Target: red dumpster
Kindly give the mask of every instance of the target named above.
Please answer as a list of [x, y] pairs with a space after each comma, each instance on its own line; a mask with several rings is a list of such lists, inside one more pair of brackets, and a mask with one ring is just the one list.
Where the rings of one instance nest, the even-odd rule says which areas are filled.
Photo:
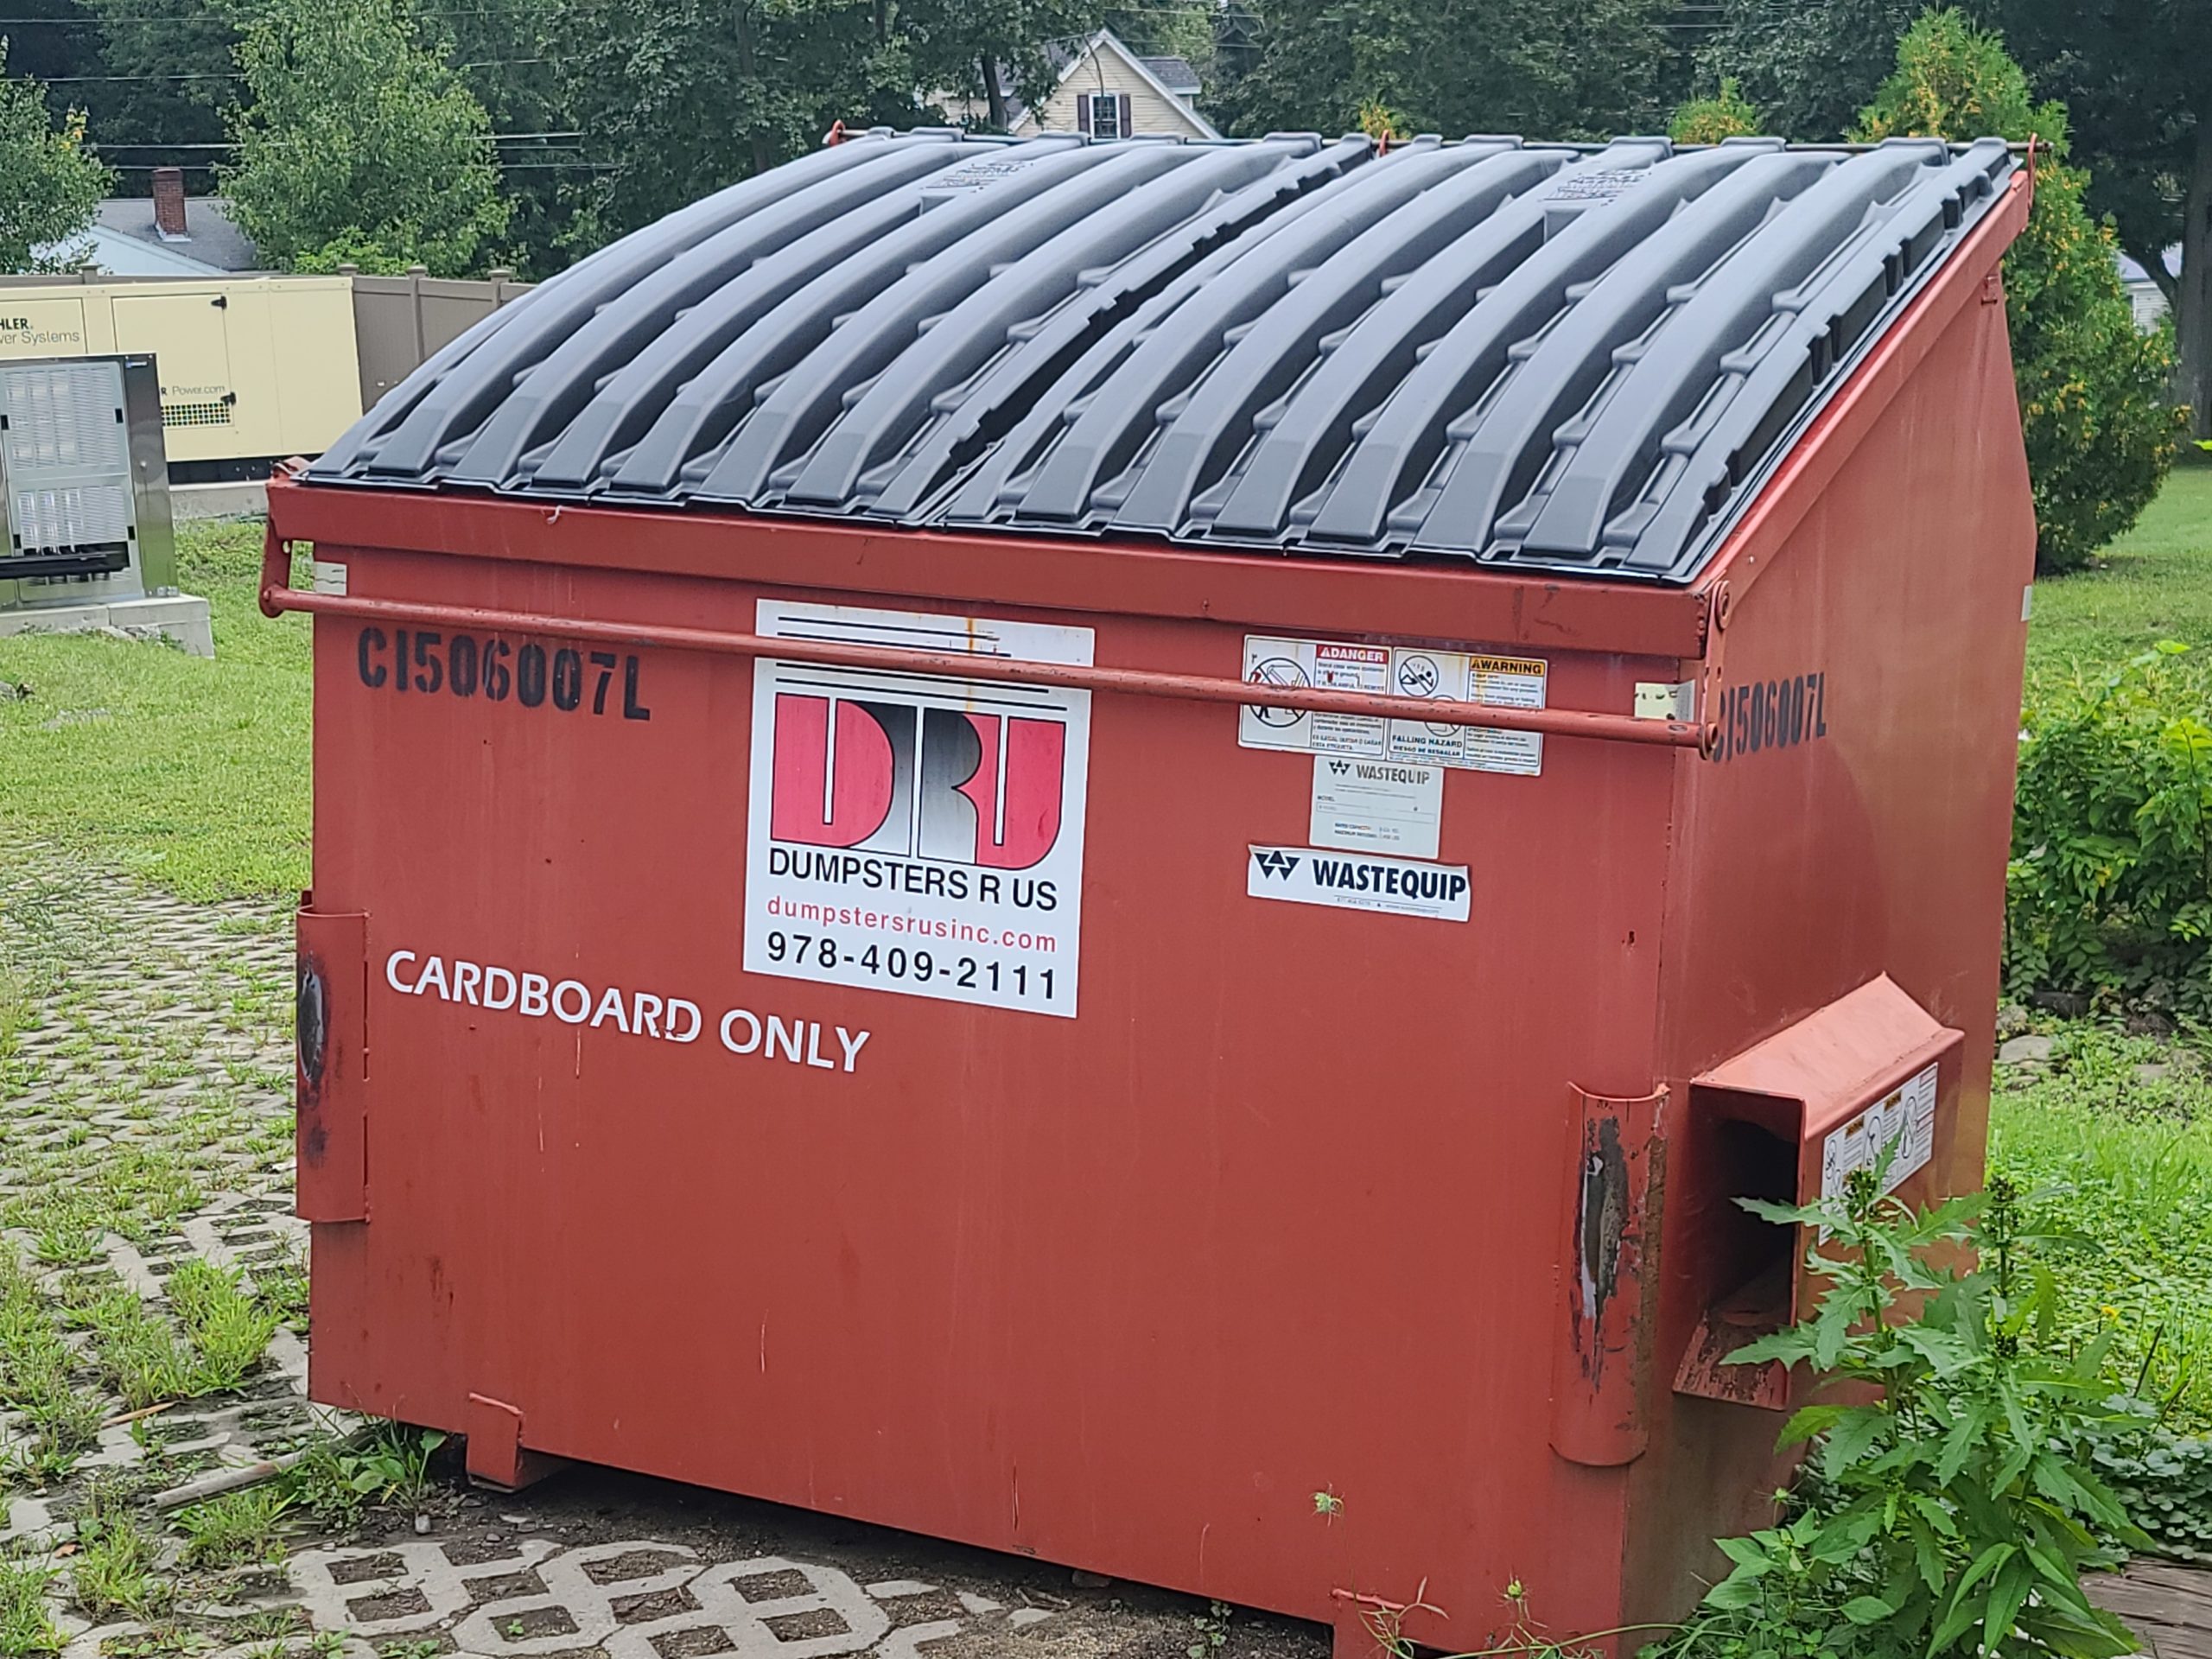
[[[1592, 1631], [1681, 1611], [1715, 1563], [1707, 1540], [1761, 1515], [1789, 1379], [1726, 1356], [1800, 1304], [1799, 1240], [1732, 1202], [1817, 1194], [1878, 1156], [1909, 1198], [1970, 1188], [1980, 1173], [2032, 524], [1997, 267], [2029, 194], [2005, 146], [1457, 143], [993, 141], [928, 131], [863, 136], [733, 188], [582, 263], [440, 352], [315, 465], [273, 482], [265, 608], [315, 613], [315, 886], [301, 913], [300, 1210], [313, 1224], [314, 1396], [467, 1435], [474, 1471], [515, 1484], [543, 1457], [612, 1464], [1331, 1622], [1362, 1653], [1362, 1609], [1426, 1597], [1410, 1637], [1474, 1634], [1516, 1574], [1554, 1629]], [[313, 589], [289, 586], [292, 543], [314, 543]]]

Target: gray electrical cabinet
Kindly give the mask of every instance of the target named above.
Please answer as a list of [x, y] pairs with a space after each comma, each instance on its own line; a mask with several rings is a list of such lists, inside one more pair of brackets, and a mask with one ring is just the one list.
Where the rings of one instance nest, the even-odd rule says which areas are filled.
[[162, 595], [176, 592], [166, 467], [154, 359], [131, 356], [0, 361], [0, 606], [70, 605]]
[[191, 649], [207, 651], [205, 604], [179, 601], [156, 364], [150, 354], [127, 355], [0, 361], [0, 633], [30, 626], [147, 626], [179, 637]]

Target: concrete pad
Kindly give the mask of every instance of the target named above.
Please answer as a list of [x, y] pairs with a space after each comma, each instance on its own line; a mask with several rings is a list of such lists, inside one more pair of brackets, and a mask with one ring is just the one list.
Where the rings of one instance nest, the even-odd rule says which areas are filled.
[[191, 654], [212, 659], [215, 654], [209, 606], [205, 598], [180, 594], [160, 597], [0, 610], [0, 637], [32, 632], [112, 632], [132, 638], [172, 639]]
[[180, 523], [203, 520], [262, 517], [267, 511], [265, 480], [248, 480], [170, 485], [169, 492], [173, 522]]

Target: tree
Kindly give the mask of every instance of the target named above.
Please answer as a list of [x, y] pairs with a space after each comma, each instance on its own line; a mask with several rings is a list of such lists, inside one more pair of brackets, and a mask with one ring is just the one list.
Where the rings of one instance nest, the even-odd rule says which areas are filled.
[[[50, 116], [42, 89], [35, 80], [7, 77], [7, 40], [0, 37], [0, 271], [18, 272], [61, 268], [72, 263], [73, 244], [91, 226], [99, 204], [109, 188], [110, 175], [86, 143], [83, 112], [72, 110], [57, 129]], [[34, 251], [58, 245], [63, 251], [45, 257]]]
[[[1107, 22], [1104, 0], [906, 0], [896, 9], [897, 25], [906, 40], [921, 96], [957, 92], [982, 101], [987, 127], [1002, 132], [1010, 127], [1013, 98], [1032, 105], [1042, 99], [1059, 78], [1052, 48], [1074, 50]], [[1185, 9], [1166, 4], [1156, 20], [1168, 34], [1185, 20]]]
[[1777, 6], [1773, 0], [1724, 0], [1721, 25], [1698, 55], [1707, 74], [1739, 77], [1746, 99], [1763, 113], [1756, 130], [1783, 132], [1802, 141], [1827, 141], [1840, 137], [1893, 68], [1897, 41], [1929, 0], [1798, 0], [1798, 3]]
[[1723, 76], [1715, 97], [1690, 100], [1678, 107], [1668, 127], [1670, 138], [1680, 143], [1715, 143], [1731, 137], [1755, 134], [1761, 130], [1759, 112], [1743, 97], [1740, 83], [1735, 76]]
[[1670, 54], [1663, 27], [1669, 0], [1275, 0], [1265, 9], [1260, 60], [1224, 102], [1224, 111], [1241, 132], [1307, 129], [1335, 133], [1356, 129], [1363, 109], [1379, 105], [1419, 132], [1517, 131], [1543, 138], [1600, 137], [1622, 130], [1649, 130], [1662, 113], [1658, 79]]
[[444, 41], [429, 39], [409, 0], [262, 0], [245, 18], [238, 54], [250, 102], [232, 123], [238, 161], [220, 172], [240, 224], [264, 257], [296, 270], [328, 270], [346, 260], [369, 270], [396, 270], [418, 262], [441, 275], [465, 274], [506, 227], [509, 208], [499, 194], [486, 112], [448, 66]]
[[593, 158], [601, 167], [571, 236], [580, 250], [643, 225], [717, 189], [817, 145], [832, 124], [913, 125], [922, 114], [906, 34], [894, 27], [893, 0], [736, 0], [707, 9], [690, 0], [556, 0], [555, 26], [561, 45], [562, 87], [571, 120], [591, 137]]
[[107, 150], [129, 165], [124, 176], [143, 194], [150, 166], [174, 163], [188, 168], [187, 188], [194, 193], [213, 188], [213, 168], [226, 134], [226, 115], [238, 103], [237, 30], [224, 5], [214, 0], [83, 0], [98, 33], [77, 37], [82, 44], [98, 46], [98, 56], [86, 58], [81, 72], [114, 77], [87, 86], [90, 122]]
[[[428, 17], [451, 42], [450, 62], [484, 108], [494, 130], [501, 191], [512, 210], [506, 234], [479, 257], [481, 263], [504, 264], [534, 280], [550, 274], [567, 263], [572, 251], [575, 217], [590, 200], [590, 182], [597, 171], [593, 136], [580, 132], [571, 113], [558, 62], [566, 51], [557, 32], [556, 0], [423, 0]], [[133, 3], [136, 0], [103, 0], [103, 3]]]
[[[2177, 322], [2183, 395], [2193, 409], [2198, 433], [2212, 435], [2212, 8], [2201, 0], [2112, 0], [2091, 7], [2075, 0], [1980, 0], [1980, 10], [1999, 23], [2043, 92], [2064, 100], [2074, 122], [2074, 156], [2091, 168], [2090, 206], [2114, 219], [2120, 244], [2164, 290]], [[2179, 273], [2170, 272], [2161, 255], [2177, 242], [2182, 248]]]
[[2037, 568], [2047, 571], [2070, 569], [2130, 526], [2159, 487], [2178, 444], [2179, 422], [2165, 395], [2173, 358], [2166, 334], [2138, 331], [2115, 265], [2112, 228], [2092, 219], [2083, 203], [2089, 176], [2067, 162], [2067, 113], [2056, 103], [2036, 104], [2021, 67], [2006, 54], [2002, 40], [1948, 10], [1924, 15], [1900, 41], [1896, 71], [1861, 115], [1854, 137], [1866, 142], [1907, 135], [1967, 138], [1993, 134], [2019, 140], [2035, 133], [2050, 147], [2037, 166], [2035, 200], [2028, 224], [2006, 258], [2007, 313], [2038, 525]]

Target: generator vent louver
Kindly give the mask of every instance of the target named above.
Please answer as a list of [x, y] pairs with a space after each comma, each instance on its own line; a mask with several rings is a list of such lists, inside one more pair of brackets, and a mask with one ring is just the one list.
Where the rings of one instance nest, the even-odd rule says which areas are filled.
[[311, 483], [466, 490], [648, 508], [704, 507], [981, 531], [1155, 538], [1192, 546], [1384, 558], [1424, 556], [1677, 584], [1693, 578], [1792, 441], [1993, 204], [2015, 162], [2003, 143], [1897, 140], [1860, 150], [1749, 139], [1691, 149], [1643, 137], [1592, 149], [1488, 137], [1418, 140], [1378, 158], [1366, 139], [1281, 134], [1251, 143], [984, 139], [931, 130], [871, 134], [747, 181], [608, 247], [484, 321], [405, 380], [309, 471]]

